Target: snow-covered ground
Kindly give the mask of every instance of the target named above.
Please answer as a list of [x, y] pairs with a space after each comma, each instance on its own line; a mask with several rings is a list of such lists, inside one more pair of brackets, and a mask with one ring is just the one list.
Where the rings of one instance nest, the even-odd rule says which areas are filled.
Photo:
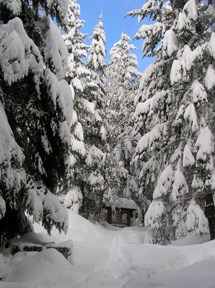
[[[197, 238], [192, 235], [184, 240], [173, 243], [173, 245], [165, 247], [156, 245], [144, 244], [145, 233], [143, 228], [133, 227], [119, 229], [109, 226], [105, 228], [91, 223], [73, 212], [69, 212], [69, 229], [66, 235], [60, 234], [53, 228], [51, 239], [40, 225], [34, 224], [35, 232], [39, 234], [40, 241], [54, 241], [57, 243], [73, 239], [73, 244], [72, 265], [59, 253], [55, 249], [50, 249], [39, 252], [20, 252], [13, 256], [9, 256], [0, 254], [0, 277], [4, 279], [0, 283], [0, 288], [95, 288], [157, 288], [215, 288], [215, 241], [193, 245], [185, 245], [193, 242], [197, 243], [204, 242], [206, 239]], [[35, 238], [34, 233], [28, 235], [27, 240], [31, 237]]]

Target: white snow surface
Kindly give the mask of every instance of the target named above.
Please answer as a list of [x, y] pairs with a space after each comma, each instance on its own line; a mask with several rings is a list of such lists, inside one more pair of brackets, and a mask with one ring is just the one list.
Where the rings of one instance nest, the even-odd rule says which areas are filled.
[[181, 30], [186, 27], [186, 26], [189, 22], [189, 21], [184, 12], [180, 12], [178, 17], [176, 29], [177, 27], [180, 31]]
[[83, 141], [80, 141], [76, 139], [73, 136], [71, 140], [72, 144], [72, 151], [76, 152], [83, 156], [85, 156], [86, 152], [86, 149]]
[[157, 287], [168, 288], [215, 288], [215, 278], [214, 272], [215, 258], [215, 241], [196, 245], [187, 245], [193, 243], [201, 243], [207, 239], [198, 237], [194, 233], [182, 240], [178, 240], [166, 247], [157, 245], [144, 244], [145, 230], [141, 227], [132, 227], [121, 229], [109, 225], [105, 228], [91, 223], [73, 212], [69, 210], [69, 228], [66, 235], [60, 234], [54, 228], [52, 231], [52, 236], [47, 236], [46, 232], [40, 225], [36, 224], [34, 226], [36, 233], [40, 233], [36, 238], [43, 242], [49, 242], [54, 241], [57, 243], [67, 241], [72, 239], [73, 243], [72, 258], [72, 265], [63, 256], [53, 249], [45, 250], [41, 252], [20, 252], [13, 256], [8, 256], [0, 254], [0, 276], [4, 278], [0, 283], [1, 288], [99, 288], [138, 288], [142, 287], [147, 288]]
[[209, 51], [211, 55], [215, 58], [215, 33], [213, 32], [212, 32], [210, 40], [208, 46]]
[[173, 30], [172, 29], [168, 29], [170, 30], [167, 30], [164, 36], [163, 43], [163, 48], [165, 52], [168, 56], [172, 56], [172, 55], [176, 50], [177, 52], [178, 47], [177, 40], [176, 36]]
[[[15, 140], [10, 126], [3, 106], [0, 100], [0, 136], [1, 134], [0, 141], [0, 167], [1, 165], [0, 174], [0, 182], [5, 184], [8, 189], [15, 187], [21, 187], [22, 183], [26, 176], [24, 171], [21, 167], [24, 160], [24, 155], [21, 149]], [[0, 215], [4, 216], [3, 215], [5, 211], [5, 204], [3, 198], [0, 202]], [[16, 165], [13, 164], [15, 161]]]
[[[38, 48], [34, 43], [28, 36], [25, 31], [22, 21], [18, 17], [11, 20], [6, 24], [0, 26], [0, 64], [2, 71], [4, 80], [10, 85], [14, 82], [21, 79], [31, 71], [39, 75], [42, 73], [43, 67], [42, 58]], [[9, 4], [12, 4], [11, 0]]]
[[186, 224], [188, 231], [195, 231], [200, 234], [205, 232], [208, 231], [208, 223], [207, 219], [204, 214], [204, 213], [201, 208], [195, 201], [196, 200], [192, 199], [188, 207], [187, 211], [187, 215]]
[[136, 149], [136, 153], [141, 153], [148, 148], [148, 149], [157, 141], [161, 141], [162, 137], [165, 136], [166, 133], [167, 123], [159, 123], [153, 127], [151, 131], [142, 136], [140, 140], [138, 142]]
[[[73, 107], [73, 99], [71, 91], [71, 86], [63, 79], [59, 81], [54, 73], [53, 74], [50, 70], [46, 70], [45, 74], [45, 78], [47, 85], [51, 86], [50, 92], [50, 96], [55, 107], [59, 106], [60, 107], [65, 119], [69, 129], [70, 126], [72, 121]], [[70, 136], [70, 131], [67, 135], [68, 139]]]
[[162, 90], [163, 91], [159, 91], [149, 99], [148, 99], [144, 102], [142, 102], [138, 103], [136, 107], [135, 116], [139, 116], [141, 114], [145, 114], [149, 113], [149, 117], [151, 112], [151, 115], [155, 109], [159, 106], [159, 101], [167, 95], [168, 91]]
[[188, 105], [184, 113], [184, 119], [189, 121], [190, 122], [190, 126], [193, 132], [196, 132], [194, 131], [198, 130], [198, 120], [196, 111], [195, 107], [193, 103], [192, 103]]
[[208, 126], [205, 127], [200, 129], [200, 131], [195, 145], [198, 149], [197, 156], [196, 155], [197, 160], [201, 160], [205, 161], [207, 156], [214, 152], [214, 139], [212, 133], [209, 128]]
[[153, 199], [156, 199], [161, 197], [167, 195], [170, 190], [172, 186], [173, 174], [173, 170], [171, 164], [164, 169], [160, 175], [155, 189], [153, 195]]
[[191, 88], [191, 92], [193, 97], [193, 101], [194, 103], [203, 102], [207, 102], [207, 92], [205, 90], [203, 85], [197, 80], [195, 80], [192, 85]]
[[176, 171], [174, 177], [173, 188], [172, 193], [171, 195], [173, 200], [175, 201], [182, 196], [185, 196], [183, 195], [189, 192], [188, 184], [187, 186], [186, 180], [181, 168], [181, 161], [179, 160], [178, 162]]
[[183, 10], [184, 10], [185, 13], [190, 20], [194, 20], [195, 21], [198, 17], [196, 2], [195, 0], [189, 0], [185, 5]]
[[49, 62], [54, 65], [55, 73], [59, 81], [65, 77], [68, 67], [68, 52], [65, 44], [60, 31], [58, 27], [51, 21], [49, 23], [49, 29], [46, 34], [45, 43], [46, 45], [44, 50], [45, 54], [45, 58], [47, 62]]
[[19, 15], [21, 12], [22, 4], [21, 0], [0, 0], [0, 3], [3, 3], [7, 8], [9, 10], [15, 15]]
[[21, 149], [16, 142], [13, 135], [10, 125], [9, 125], [5, 111], [1, 101], [0, 102], [0, 136], [1, 134], [0, 143], [0, 163], [2, 166], [3, 162], [10, 162], [13, 157], [17, 159], [20, 164], [24, 161], [24, 156]]
[[195, 159], [191, 151], [190, 146], [189, 144], [186, 144], [184, 148], [183, 155], [183, 167], [187, 167], [187, 166], [191, 165], [191, 166], [195, 164]]
[[195, 54], [190, 48], [187, 44], [186, 46], [185, 44], [183, 54], [182, 53], [182, 58], [184, 61], [186, 69], [187, 70], [189, 71], [191, 69], [193, 62]]
[[173, 85], [178, 82], [182, 79], [182, 66], [179, 60], [174, 60], [172, 66], [170, 74], [170, 77], [171, 85]]
[[120, 208], [124, 208], [128, 209], [137, 210], [138, 208], [137, 204], [133, 201], [135, 200], [124, 198], [119, 198], [121, 197], [117, 198], [116, 198], [115, 202], [113, 204], [111, 203], [107, 203], [106, 206], [109, 207], [116, 206], [114, 207]]
[[100, 149], [93, 145], [89, 148], [87, 157], [85, 161], [88, 166], [94, 165], [95, 163], [99, 164], [99, 163], [104, 161], [105, 155]]
[[205, 78], [205, 85], [208, 90], [211, 90], [215, 85], [215, 71], [212, 66], [213, 65], [209, 65]]

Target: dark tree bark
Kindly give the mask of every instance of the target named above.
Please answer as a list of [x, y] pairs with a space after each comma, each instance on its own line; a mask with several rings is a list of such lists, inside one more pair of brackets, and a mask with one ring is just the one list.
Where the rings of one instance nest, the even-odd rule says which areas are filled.
[[30, 224], [25, 214], [23, 209], [16, 210], [12, 209], [8, 204], [6, 208], [6, 213], [4, 217], [0, 220], [0, 246], [3, 246], [7, 244], [8, 240], [26, 233], [32, 231], [31, 225]]
[[171, 6], [175, 9], [183, 8], [185, 4], [188, 0], [171, 0]]
[[213, 194], [211, 193], [207, 195], [205, 201], [206, 203], [205, 214], [208, 220], [209, 226], [209, 228], [211, 240], [214, 240], [215, 238], [215, 210], [213, 198]]

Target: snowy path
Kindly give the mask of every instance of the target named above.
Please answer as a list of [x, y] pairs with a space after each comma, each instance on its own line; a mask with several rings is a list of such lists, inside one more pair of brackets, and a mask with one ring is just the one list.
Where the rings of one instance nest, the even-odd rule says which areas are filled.
[[[52, 240], [59, 242], [72, 239], [74, 243], [73, 252], [73, 263], [71, 266], [56, 250], [45, 251], [35, 255], [27, 257], [22, 253], [13, 257], [3, 263], [5, 258], [0, 258], [0, 272], [6, 266], [5, 279], [8, 283], [0, 282], [0, 288], [23, 288], [23, 286], [31, 288], [142, 288], [215, 288], [215, 241], [199, 245], [183, 246], [170, 246], [166, 247], [144, 244], [144, 230], [139, 228], [130, 228], [110, 230], [94, 225], [76, 214], [70, 213], [70, 226], [67, 235], [59, 235], [57, 231], [53, 229]], [[43, 235], [44, 238], [50, 240], [43, 229], [39, 226], [35, 224], [35, 230]]]

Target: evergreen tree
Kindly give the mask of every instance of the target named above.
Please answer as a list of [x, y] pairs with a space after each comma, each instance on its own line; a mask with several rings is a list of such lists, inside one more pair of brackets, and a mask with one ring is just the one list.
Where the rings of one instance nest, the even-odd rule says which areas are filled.
[[117, 186], [119, 191], [113, 191], [119, 196], [129, 198], [133, 197], [136, 186], [136, 182], [132, 174], [130, 164], [133, 153], [134, 145], [132, 142], [132, 120], [134, 112], [134, 101], [139, 82], [139, 74], [136, 68], [138, 66], [136, 55], [130, 52], [137, 48], [132, 44], [129, 44], [130, 38], [127, 34], [122, 33], [120, 40], [116, 42], [110, 51], [111, 57], [107, 67], [107, 77], [108, 81], [106, 91], [107, 91], [106, 96], [107, 99], [106, 104], [105, 111], [108, 124], [107, 135], [108, 143], [110, 147], [110, 156], [117, 167], [118, 173], [112, 176], [112, 182], [115, 175], [115, 184], [114, 190]]
[[99, 17], [99, 21], [97, 25], [96, 25], [94, 29], [93, 34], [91, 37], [91, 44], [87, 63], [88, 67], [92, 74], [92, 78], [95, 84], [98, 86], [97, 97], [98, 108], [102, 109], [101, 108], [105, 100], [104, 98], [105, 96], [105, 91], [106, 79], [105, 72], [106, 62], [105, 64], [106, 49], [105, 44], [106, 46], [106, 37], [104, 29], [104, 25], [102, 19], [103, 18], [102, 13]]
[[[67, 230], [67, 216], [66, 209], [60, 203], [56, 194], [62, 190], [67, 191], [68, 171], [70, 167], [69, 157], [70, 151], [70, 128], [72, 116], [72, 102], [71, 89], [64, 79], [67, 68], [67, 60], [68, 54], [59, 30], [48, 17], [55, 17], [62, 28], [66, 26], [66, 18], [67, 8], [66, 1], [52, 1], [49, 5], [44, 1], [1, 1], [0, 6], [0, 118], [0, 164], [1, 168], [0, 179], [0, 218], [1, 244], [12, 237], [19, 235], [31, 229], [25, 215], [26, 211], [33, 216], [34, 220], [40, 221], [49, 232], [53, 224], [60, 230]], [[41, 9], [45, 13], [40, 13]]]
[[212, 196], [214, 189], [214, 177], [215, 173], [214, 164], [214, 104], [213, 95], [215, 86], [214, 35], [213, 31], [215, 10], [214, 6], [208, 2], [191, 0], [187, 1], [158, 1], [148, 0], [140, 10], [132, 11], [130, 15], [137, 15], [140, 21], [148, 16], [155, 22], [150, 25], [143, 25], [135, 37], [145, 39], [143, 48], [145, 56], [155, 56], [155, 62], [147, 68], [143, 75], [139, 90], [139, 96], [135, 114], [136, 118], [135, 132], [138, 142], [134, 159], [141, 167], [140, 180], [141, 190], [144, 195], [153, 198], [145, 217], [145, 224], [148, 228], [150, 241], [154, 243], [167, 243], [171, 240], [185, 235], [189, 231], [196, 231], [200, 234], [208, 232], [208, 222], [203, 212], [205, 210], [207, 217], [208, 205], [211, 211], [209, 221], [211, 238], [214, 238], [214, 207]]
[[89, 47], [83, 42], [87, 35], [80, 31], [84, 25], [84, 21], [79, 19], [80, 15], [80, 6], [76, 0], [70, 0], [68, 7], [68, 22], [65, 35], [64, 34], [64, 38], [69, 54], [69, 62], [68, 60], [69, 68], [69, 72], [67, 73], [68, 81], [71, 82], [76, 92], [83, 91], [83, 84], [81, 81], [83, 78], [90, 75], [90, 71], [86, 68], [86, 64], [82, 59], [87, 57], [87, 52]]
[[79, 209], [82, 204], [83, 197], [79, 181], [77, 177], [82, 166], [85, 165], [84, 161], [86, 154], [86, 149], [84, 141], [84, 133], [82, 124], [79, 120], [79, 111], [81, 116], [84, 117], [83, 115], [88, 113], [84, 105], [84, 91], [88, 83], [91, 74], [87, 68], [83, 58], [87, 56], [88, 46], [84, 42], [86, 35], [80, 31], [84, 25], [84, 21], [79, 19], [80, 15], [80, 6], [76, 0], [70, 0], [68, 7], [68, 22], [64, 38], [69, 54], [68, 63], [69, 69], [67, 73], [67, 81], [73, 86], [75, 94], [74, 95], [74, 108], [72, 120], [71, 133], [72, 142], [70, 159], [71, 157], [70, 183], [70, 187], [69, 191], [66, 195], [62, 195], [61, 198], [66, 206], [78, 212]]
[[83, 21], [79, 19], [80, 13], [80, 7], [76, 0], [69, 1], [69, 15], [67, 31], [65, 37], [66, 44], [69, 52], [69, 71], [67, 75], [68, 80], [72, 83], [75, 91], [74, 106], [74, 110], [71, 130], [72, 138], [71, 157], [72, 161], [71, 178], [70, 177], [71, 185], [69, 193], [65, 196], [63, 196], [66, 206], [80, 211], [81, 214], [87, 218], [92, 217], [94, 219], [99, 212], [102, 204], [104, 185], [103, 164], [105, 160], [105, 155], [102, 150], [103, 144], [104, 128], [102, 128], [102, 120], [98, 106], [98, 95], [100, 90], [95, 80], [95, 72], [89, 70], [82, 58], [87, 56], [88, 47], [84, 43], [85, 35], [80, 30], [83, 26]]
[[85, 115], [82, 111], [83, 120], [85, 116], [84, 126], [85, 140], [87, 152], [85, 162], [86, 164], [83, 171], [86, 180], [84, 186], [82, 212], [88, 219], [90, 217], [98, 220], [103, 203], [103, 198], [106, 187], [106, 165], [107, 161], [105, 148], [106, 144], [106, 130], [102, 110], [104, 98], [105, 80], [104, 72], [105, 64], [105, 35], [104, 26], [102, 20], [102, 16], [99, 17], [99, 22], [96, 26], [93, 32], [91, 45], [89, 49], [89, 54], [87, 62], [87, 67], [90, 71], [89, 84], [86, 83], [84, 94], [85, 98], [84, 106], [88, 113], [87, 119]]

